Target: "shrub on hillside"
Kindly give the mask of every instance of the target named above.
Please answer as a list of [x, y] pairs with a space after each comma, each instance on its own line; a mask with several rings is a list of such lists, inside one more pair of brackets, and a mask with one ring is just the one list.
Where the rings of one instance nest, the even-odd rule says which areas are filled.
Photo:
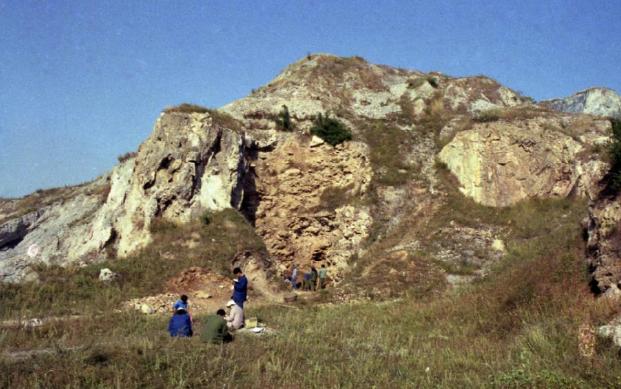
[[609, 147], [609, 154], [610, 162], [609, 179], [607, 187], [608, 191], [613, 194], [617, 194], [621, 189], [621, 120], [615, 120], [611, 120], [612, 128], [612, 141]]
[[132, 158], [135, 158], [137, 154], [136, 152], [128, 152], [118, 156], [117, 158], [120, 163], [124, 162]]
[[166, 113], [176, 112], [187, 113], [205, 113], [209, 111], [209, 109], [205, 107], [198, 105], [186, 103], [182, 103], [182, 104], [176, 106], [168, 107], [163, 111]]
[[293, 129], [292, 126], [290, 114], [287, 106], [282, 104], [282, 108], [277, 117], [276, 120], [277, 129], [285, 131], [290, 131]]
[[348, 128], [340, 121], [327, 115], [325, 116], [319, 113], [315, 119], [313, 126], [311, 129], [311, 134], [316, 135], [332, 146], [336, 146], [336, 145], [352, 139], [352, 134]]

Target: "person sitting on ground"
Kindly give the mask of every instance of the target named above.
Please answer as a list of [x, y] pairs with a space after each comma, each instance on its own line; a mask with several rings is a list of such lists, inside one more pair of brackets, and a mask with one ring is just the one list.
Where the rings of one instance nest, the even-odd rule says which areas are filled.
[[180, 296], [180, 297], [173, 305], [173, 314], [180, 308], [184, 309], [187, 313], [190, 318], [191, 322], [193, 320], [189, 309], [188, 296], [184, 294]]
[[189, 315], [186, 310], [182, 308], [178, 308], [170, 319], [168, 327], [168, 331], [172, 337], [191, 337], [193, 334], [192, 326], [192, 322]]
[[236, 267], [233, 271], [233, 273], [236, 278], [234, 279], [233, 292], [231, 298], [239, 307], [243, 309], [243, 303], [247, 300], [247, 296], [248, 280], [239, 267]]
[[214, 343], [222, 343], [229, 342], [233, 340], [232, 335], [228, 331], [227, 323], [225, 319], [225, 311], [222, 309], [218, 309], [216, 313], [211, 315], [207, 316], [204, 329], [201, 334], [201, 339], [204, 341]]
[[189, 312], [188, 296], [184, 294], [180, 296], [180, 297], [173, 305], [173, 313], [177, 311], [180, 308], [184, 309], [187, 312]]
[[319, 289], [321, 289], [325, 288], [326, 281], [327, 275], [327, 269], [325, 266], [325, 264], [322, 264], [321, 267], [318, 272]]
[[229, 330], [236, 330], [242, 328], [244, 325], [244, 314], [243, 309], [236, 304], [232, 299], [226, 304], [229, 311], [225, 319], [227, 321], [227, 325]]

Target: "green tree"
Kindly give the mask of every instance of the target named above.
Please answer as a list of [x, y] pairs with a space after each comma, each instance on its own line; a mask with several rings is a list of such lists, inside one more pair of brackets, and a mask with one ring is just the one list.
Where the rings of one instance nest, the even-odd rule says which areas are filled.
[[352, 134], [348, 128], [340, 121], [327, 115], [325, 116], [320, 113], [316, 117], [312, 128], [311, 129], [311, 134], [318, 136], [327, 143], [333, 146], [352, 139]]

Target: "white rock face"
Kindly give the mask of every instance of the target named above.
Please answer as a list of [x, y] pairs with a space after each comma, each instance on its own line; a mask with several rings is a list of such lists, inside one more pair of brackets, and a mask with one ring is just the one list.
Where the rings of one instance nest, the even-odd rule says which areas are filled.
[[603, 88], [591, 88], [561, 99], [555, 99], [542, 102], [542, 104], [547, 106], [557, 111], [579, 113], [585, 113], [602, 116], [621, 118], [621, 96], [611, 89]]
[[225, 127], [208, 113], [189, 113], [173, 112], [160, 115], [151, 135], [140, 147], [136, 156], [116, 166], [112, 172], [89, 184], [75, 188], [71, 194], [43, 208], [9, 220], [0, 225], [0, 281], [15, 282], [22, 280], [31, 272], [30, 265], [40, 263], [64, 265], [104, 258], [108, 249], [120, 256], [126, 256], [150, 242], [149, 228], [156, 217], [176, 222], [184, 222], [208, 209], [216, 210], [228, 207], [241, 207], [244, 191], [242, 182], [248, 169], [245, 154], [247, 140], [243, 135]]
[[439, 158], [457, 178], [460, 183], [460, 191], [480, 204], [497, 207], [509, 206], [523, 199], [535, 197], [544, 198], [565, 197], [573, 190], [586, 195], [605, 172], [605, 165], [598, 161], [582, 161], [576, 156], [585, 149], [585, 145], [563, 132], [560, 126], [556, 127], [555, 120], [547, 119], [531, 119], [523, 121], [483, 123], [475, 125], [472, 129], [457, 133], [451, 142], [444, 147], [439, 154]]
[[103, 268], [100, 270], [99, 277], [99, 281], [104, 282], [110, 282], [116, 279], [117, 279], [118, 275], [108, 268]]

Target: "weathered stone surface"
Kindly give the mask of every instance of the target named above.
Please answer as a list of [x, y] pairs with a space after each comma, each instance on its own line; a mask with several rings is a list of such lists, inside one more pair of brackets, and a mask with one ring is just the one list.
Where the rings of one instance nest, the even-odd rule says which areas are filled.
[[602, 168], [579, 159], [579, 153], [585, 150], [585, 145], [562, 132], [554, 120], [536, 119], [509, 122], [503, 121], [476, 124], [472, 129], [457, 133], [451, 142], [446, 145], [439, 154], [439, 158], [458, 179], [461, 192], [484, 205], [500, 207], [512, 205], [523, 199], [535, 197], [546, 198], [567, 196], [577, 186], [586, 191], [591, 187], [593, 182], [601, 178]]
[[100, 282], [110, 282], [115, 280], [118, 278], [118, 274], [114, 272], [108, 268], [101, 268], [100, 271], [98, 278]]
[[[261, 199], [256, 212], [256, 230], [263, 238], [270, 254], [282, 271], [294, 260], [305, 272], [312, 261], [325, 261], [329, 267], [331, 276], [339, 280], [349, 257], [357, 251], [368, 232], [372, 220], [366, 207], [355, 207], [348, 204], [351, 200], [366, 193], [372, 174], [366, 145], [355, 142], [349, 142], [336, 148], [326, 145], [311, 147], [309, 138], [293, 136], [279, 146], [272, 152], [260, 157], [257, 166], [258, 183], [257, 190]], [[330, 198], [326, 197], [331, 190], [334, 194]]]
[[[105, 177], [85, 187], [76, 188], [72, 196], [65, 199], [60, 199], [56, 202], [39, 209], [35, 212], [27, 215], [29, 220], [25, 235], [19, 240], [0, 249], [0, 281], [15, 282], [28, 278], [32, 278], [30, 266], [37, 263], [54, 264], [62, 265], [78, 259], [70, 255], [77, 246], [88, 240], [85, 223], [90, 219], [102, 204], [101, 190], [105, 190]], [[15, 223], [14, 219], [7, 222], [9, 224]]]
[[587, 259], [591, 272], [592, 286], [595, 291], [618, 298], [621, 285], [621, 237], [619, 233], [619, 226], [621, 222], [621, 198], [603, 198], [591, 203], [588, 216], [584, 223], [587, 236], [587, 247], [586, 251]]
[[25, 236], [28, 232], [29, 228], [34, 224], [40, 215], [40, 211], [32, 211], [21, 217], [10, 220], [0, 226], [0, 250], [16, 246]]
[[597, 333], [600, 337], [610, 339], [613, 343], [617, 347], [621, 348], [621, 317], [617, 317], [610, 322], [606, 325], [601, 326], [597, 329]]
[[606, 88], [590, 88], [565, 98], [543, 101], [542, 105], [546, 106], [558, 111], [577, 113], [586, 113], [595, 115], [621, 118], [621, 96], [613, 90]]
[[215, 210], [231, 207], [240, 208], [244, 195], [244, 178], [249, 169], [246, 157], [246, 148], [250, 141], [241, 134], [225, 127], [208, 113], [189, 113], [171, 112], [160, 115], [151, 135], [140, 147], [136, 156], [116, 166], [111, 173], [91, 183], [76, 188], [45, 207], [21, 217], [7, 220], [0, 228], [0, 281], [21, 281], [29, 273], [31, 263], [41, 263], [65, 265], [82, 261], [91, 261], [104, 257], [108, 248], [122, 257], [142, 247], [150, 241], [149, 227], [157, 217], [176, 222], [184, 222], [208, 209]]

